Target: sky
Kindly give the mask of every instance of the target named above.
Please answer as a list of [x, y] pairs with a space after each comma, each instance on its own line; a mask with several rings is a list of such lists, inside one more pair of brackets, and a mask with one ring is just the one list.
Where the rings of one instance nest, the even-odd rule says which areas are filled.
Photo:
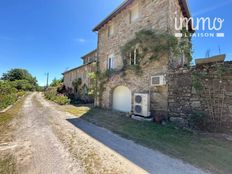
[[[46, 85], [46, 73], [49, 72], [49, 81], [55, 78], [62, 78], [61, 73], [67, 70], [78, 66], [82, 64], [80, 57], [97, 47], [97, 34], [91, 30], [119, 5], [124, 0], [87, 0], [83, 1], [77, 0], [6, 0], [0, 0], [0, 75], [12, 68], [25, 68], [36, 77], [40, 85]], [[188, 0], [191, 13], [193, 17], [209, 17], [213, 19], [215, 17], [224, 19], [223, 27], [221, 31], [225, 33], [225, 38], [193, 38], [193, 44], [194, 58], [204, 58], [208, 49], [211, 56], [221, 53], [227, 54], [226, 60], [232, 60], [232, 21], [231, 23], [232, 15], [231, 11], [232, 7], [232, 0]]]

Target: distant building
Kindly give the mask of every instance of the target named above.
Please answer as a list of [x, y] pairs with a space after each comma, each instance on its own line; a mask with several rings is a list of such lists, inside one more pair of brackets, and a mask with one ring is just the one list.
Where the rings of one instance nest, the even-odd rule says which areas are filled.
[[66, 90], [72, 93], [75, 93], [73, 82], [76, 80], [81, 79], [81, 85], [83, 90], [83, 94], [85, 98], [88, 96], [88, 91], [91, 85], [91, 80], [89, 77], [89, 73], [96, 72], [97, 51], [95, 50], [94, 50], [82, 57], [83, 61], [83, 65], [72, 69], [67, 71], [63, 73], [64, 77], [64, 83]]

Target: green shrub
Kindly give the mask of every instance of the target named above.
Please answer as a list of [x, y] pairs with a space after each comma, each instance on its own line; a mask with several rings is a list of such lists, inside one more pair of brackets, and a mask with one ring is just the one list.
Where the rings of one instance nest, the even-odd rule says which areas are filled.
[[61, 105], [65, 105], [70, 103], [70, 100], [67, 96], [63, 95], [57, 95], [54, 101], [55, 102]]
[[14, 93], [18, 92], [17, 91], [17, 89], [11, 85], [11, 83], [7, 81], [0, 81], [0, 95], [6, 95]]
[[36, 87], [27, 80], [16, 80], [11, 82], [12, 86], [16, 88], [17, 90], [30, 91], [35, 91], [36, 89]]
[[9, 82], [5, 81], [7, 82], [0, 81], [0, 109], [3, 109], [14, 103], [17, 99], [17, 89], [13, 87], [12, 86]]
[[11, 93], [13, 94], [1, 95], [0, 96], [0, 109], [3, 109], [9, 106], [10, 105], [11, 105], [16, 102], [17, 98], [17, 97], [16, 93]]
[[24, 96], [26, 92], [24, 91], [19, 91], [18, 90], [17, 95], [18, 98]]
[[70, 99], [66, 96], [62, 94], [58, 94], [57, 91], [57, 89], [55, 88], [49, 88], [44, 94], [46, 99], [53, 101], [61, 105], [65, 105], [70, 103]]

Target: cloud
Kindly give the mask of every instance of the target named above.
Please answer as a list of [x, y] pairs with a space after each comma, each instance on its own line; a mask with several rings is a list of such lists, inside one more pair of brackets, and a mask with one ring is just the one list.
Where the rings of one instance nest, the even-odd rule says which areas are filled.
[[204, 14], [208, 12], [210, 12], [222, 7], [227, 5], [228, 4], [232, 3], [232, 0], [228, 0], [224, 2], [220, 2], [220, 3], [213, 6], [211, 6], [207, 8], [203, 9], [193, 13], [193, 16]]
[[82, 38], [75, 38], [74, 41], [77, 42], [83, 43], [87, 42], [87, 40]]

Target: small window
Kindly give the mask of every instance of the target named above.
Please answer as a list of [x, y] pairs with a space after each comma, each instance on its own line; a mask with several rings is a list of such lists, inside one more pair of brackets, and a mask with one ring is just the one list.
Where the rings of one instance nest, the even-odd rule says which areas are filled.
[[111, 54], [108, 58], [108, 70], [110, 70], [114, 69], [114, 56], [112, 55]]
[[134, 22], [135, 21], [139, 18], [139, 9], [138, 5], [135, 5], [135, 6], [131, 8], [130, 13], [130, 23]]
[[108, 26], [108, 37], [112, 36], [114, 33], [114, 26], [112, 24]]
[[130, 57], [131, 65], [138, 65], [139, 63], [139, 51], [136, 47], [136, 49], [132, 50], [130, 54]]

